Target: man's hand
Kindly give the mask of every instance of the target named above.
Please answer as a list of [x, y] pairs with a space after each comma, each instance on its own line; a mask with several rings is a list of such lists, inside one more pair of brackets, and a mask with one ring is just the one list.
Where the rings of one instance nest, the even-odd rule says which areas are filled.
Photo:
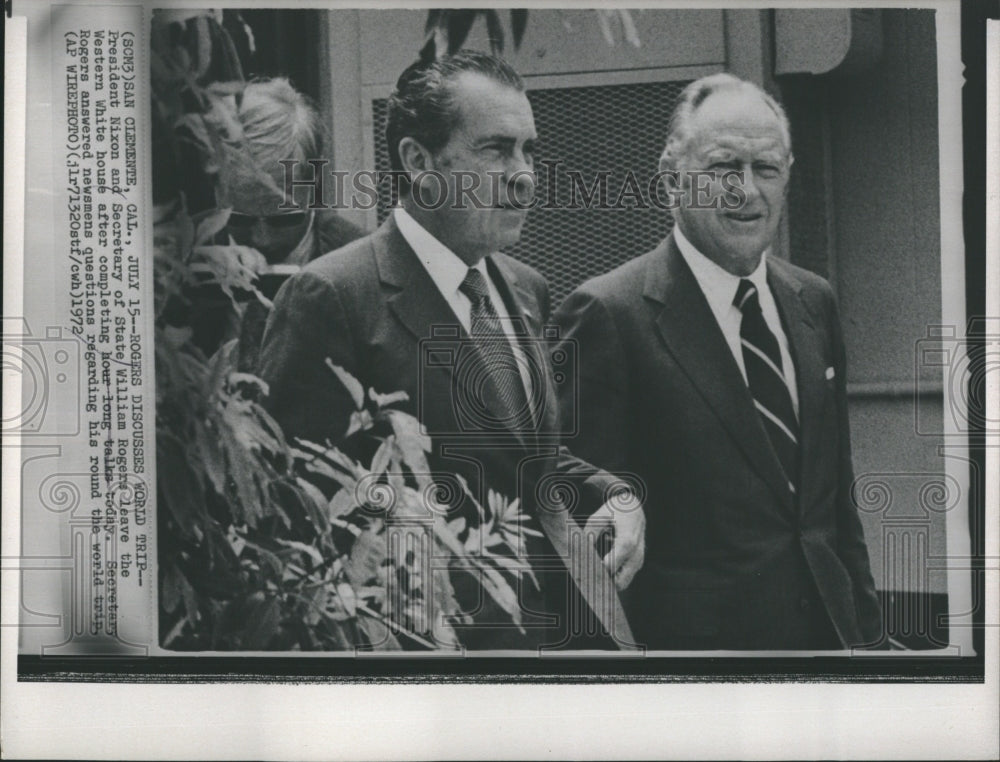
[[643, 565], [645, 553], [645, 530], [646, 522], [643, 508], [635, 496], [629, 493], [616, 495], [605, 502], [587, 521], [586, 528], [595, 533], [599, 533], [610, 525], [614, 525], [614, 542], [609, 552], [603, 557], [603, 561], [613, 579], [618, 590], [625, 590]]

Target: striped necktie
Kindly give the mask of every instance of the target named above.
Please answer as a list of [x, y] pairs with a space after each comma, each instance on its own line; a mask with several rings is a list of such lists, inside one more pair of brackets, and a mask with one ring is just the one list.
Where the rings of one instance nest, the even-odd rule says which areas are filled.
[[767, 325], [761, 310], [758, 291], [755, 285], [747, 279], [741, 279], [733, 303], [742, 313], [740, 336], [748, 386], [759, 414], [788, 480], [790, 490], [794, 493], [798, 470], [798, 425], [784, 373], [778, 341]]
[[[500, 423], [505, 427], [520, 431], [533, 430], [533, 419], [518, 364], [510, 340], [504, 331], [499, 317], [492, 303], [485, 278], [477, 268], [470, 268], [458, 289], [471, 301], [470, 334], [482, 358], [489, 377], [494, 385], [499, 409], [489, 416], [482, 416], [484, 424]], [[473, 395], [479, 400], [485, 389], [466, 389], [463, 393]], [[484, 428], [494, 428], [487, 424]]]

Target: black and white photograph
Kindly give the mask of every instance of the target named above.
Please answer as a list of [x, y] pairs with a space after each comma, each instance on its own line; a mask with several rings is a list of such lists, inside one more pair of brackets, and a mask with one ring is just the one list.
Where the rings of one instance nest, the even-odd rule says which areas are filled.
[[156, 276], [159, 645], [172, 650], [630, 651], [811, 651], [971, 649], [971, 640], [946, 622], [972, 595], [948, 580], [948, 535], [964, 531], [965, 491], [944, 458], [942, 359], [956, 343], [943, 314], [934, 10], [280, 10], [154, 11], [151, 63]]
[[[1000, 309], [988, 285], [998, 253], [987, 254], [997, 157], [988, 160], [987, 99], [987, 20], [998, 16], [997, 2], [834, 4], [461, 5], [125, 1], [18, 4], [9, 18], [5, 100], [4, 485], [4, 671], [28, 700], [2, 709], [17, 749], [56, 755], [301, 758], [504, 756], [911, 756], [986, 749], [996, 725], [997, 567], [996, 455]], [[64, 733], [23, 733], [70, 692], [106, 691], [84, 711], [127, 711], [158, 745], [116, 739], [128, 723], [82, 721]], [[172, 695], [177, 718], [160, 723], [155, 708]], [[250, 734], [231, 746], [219, 738], [240, 728]], [[556, 720], [580, 729], [545, 737]]]

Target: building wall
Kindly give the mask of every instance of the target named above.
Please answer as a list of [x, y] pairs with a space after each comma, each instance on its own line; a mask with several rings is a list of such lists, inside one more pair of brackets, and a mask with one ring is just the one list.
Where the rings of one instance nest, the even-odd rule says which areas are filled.
[[[867, 475], [891, 486], [893, 505], [866, 515], [866, 533], [876, 571], [884, 570], [892, 587], [893, 565], [883, 560], [885, 526], [883, 520], [909, 516], [915, 527], [927, 524], [930, 556], [945, 555], [945, 513], [920, 504], [945, 471], [940, 435], [941, 404], [939, 370], [918, 366], [918, 343], [941, 318], [941, 269], [938, 162], [936, 37], [933, 11], [899, 10], [882, 10], [883, 53], [877, 64], [855, 75], [827, 78], [834, 255], [831, 276], [838, 293], [849, 360], [848, 376], [856, 473], [863, 481]], [[925, 581], [934, 592], [945, 592], [943, 573]], [[919, 434], [917, 412], [923, 416]], [[910, 578], [908, 587], [922, 583]], [[918, 378], [922, 395], [916, 397]]]

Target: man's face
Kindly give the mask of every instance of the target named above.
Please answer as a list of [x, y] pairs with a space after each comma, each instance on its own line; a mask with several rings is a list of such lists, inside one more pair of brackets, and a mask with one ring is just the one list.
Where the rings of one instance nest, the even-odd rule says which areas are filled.
[[[732, 274], [743, 276], [750, 274], [757, 267], [761, 255], [775, 240], [785, 199], [791, 161], [785, 134], [777, 115], [757, 94], [749, 91], [713, 93], [700, 105], [689, 122], [688, 138], [678, 162], [684, 191], [682, 204], [673, 213], [683, 233], [699, 251]], [[728, 187], [741, 187], [746, 200], [739, 208], [731, 209], [720, 203]], [[723, 182], [723, 176], [734, 171], [743, 173], [742, 184], [732, 174]], [[695, 208], [711, 198], [710, 208]], [[701, 172], [712, 173], [710, 177], [697, 175]]]
[[517, 243], [534, 191], [533, 154], [536, 135], [532, 110], [525, 94], [477, 73], [464, 72], [450, 84], [457, 120], [447, 143], [432, 155], [428, 168], [441, 173], [445, 177], [446, 190], [431, 176], [420, 182], [422, 203], [436, 206], [444, 189], [448, 200], [431, 213], [433, 233], [467, 263], [473, 264], [487, 254]]
[[229, 169], [226, 173], [228, 200], [233, 209], [227, 229], [236, 243], [254, 248], [261, 252], [271, 265], [283, 262], [303, 238], [308, 228], [311, 212], [306, 209], [307, 200], [295, 199], [301, 206], [301, 210], [282, 210], [278, 208], [284, 200], [274, 179], [269, 183], [265, 177], [245, 169]]

